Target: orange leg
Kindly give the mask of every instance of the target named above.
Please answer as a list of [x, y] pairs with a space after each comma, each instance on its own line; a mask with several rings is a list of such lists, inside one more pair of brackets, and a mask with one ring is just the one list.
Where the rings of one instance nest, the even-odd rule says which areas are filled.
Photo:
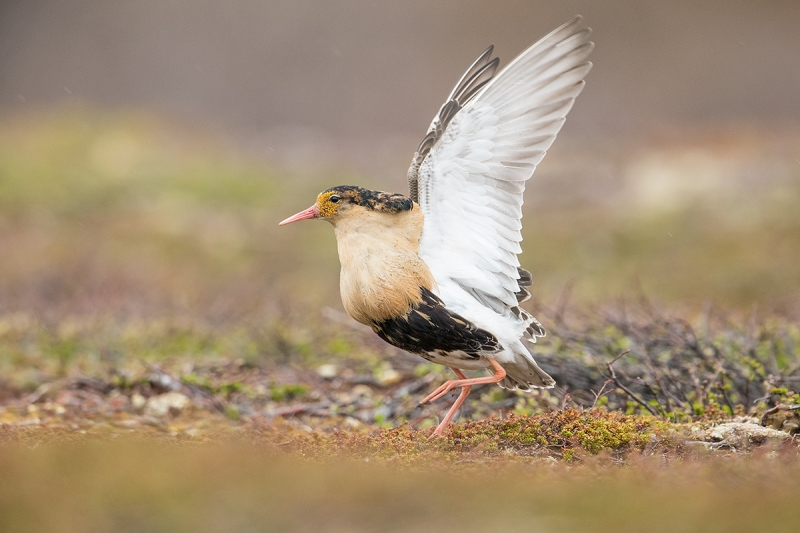
[[448, 381], [434, 391], [420, 402], [422, 404], [433, 401], [440, 398], [450, 391], [456, 388], [461, 388], [462, 392], [444, 419], [434, 431], [434, 435], [441, 435], [444, 429], [453, 417], [459, 407], [463, 404], [473, 385], [497, 383], [501, 381], [505, 378], [506, 374], [505, 370], [495, 360], [487, 359], [495, 371], [493, 375], [480, 378], [467, 379], [465, 375], [459, 370], [453, 369], [456, 374], [460, 379]]
[[[461, 388], [461, 392], [457, 399], [450, 409], [445, 417], [437, 427], [433, 435], [443, 435], [444, 429], [454, 417], [458, 410], [465, 401], [471, 390], [471, 386], [465, 386]], [[461, 370], [453, 368], [453, 372], [462, 380], [466, 380], [468, 379]]]
[[422, 404], [430, 402], [440, 398], [452, 389], [481, 384], [488, 384], [497, 383], [501, 381], [505, 378], [506, 374], [505, 370], [494, 360], [488, 359], [489, 362], [495, 370], [494, 375], [479, 378], [452, 380], [446, 382], [422, 400], [419, 402]]

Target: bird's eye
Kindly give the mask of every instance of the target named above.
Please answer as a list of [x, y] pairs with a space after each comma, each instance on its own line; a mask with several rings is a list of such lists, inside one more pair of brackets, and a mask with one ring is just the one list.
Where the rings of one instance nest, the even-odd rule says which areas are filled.
[[329, 197], [329, 201], [335, 204], [339, 203], [341, 199], [340, 196], [336, 195], [332, 195]]

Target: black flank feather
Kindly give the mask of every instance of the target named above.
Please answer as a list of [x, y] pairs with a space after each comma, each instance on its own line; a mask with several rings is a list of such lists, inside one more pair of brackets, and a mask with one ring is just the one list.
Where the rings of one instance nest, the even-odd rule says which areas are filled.
[[442, 300], [430, 291], [422, 288], [422, 301], [403, 316], [373, 323], [372, 328], [385, 341], [406, 351], [424, 356], [431, 353], [446, 354], [462, 351], [468, 358], [475, 360], [482, 354], [497, 352], [502, 348], [495, 336], [486, 330], [481, 329], [457, 314], [446, 309]]

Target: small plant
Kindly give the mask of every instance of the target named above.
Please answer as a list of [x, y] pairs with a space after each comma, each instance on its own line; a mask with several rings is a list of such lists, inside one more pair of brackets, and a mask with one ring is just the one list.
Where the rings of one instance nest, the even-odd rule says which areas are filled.
[[282, 385], [272, 384], [269, 389], [271, 399], [276, 402], [281, 402], [296, 399], [305, 395], [308, 391], [308, 387], [301, 384], [290, 384]]

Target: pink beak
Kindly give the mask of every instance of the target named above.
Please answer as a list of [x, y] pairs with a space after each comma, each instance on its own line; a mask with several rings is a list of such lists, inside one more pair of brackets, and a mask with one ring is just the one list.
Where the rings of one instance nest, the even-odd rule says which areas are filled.
[[294, 222], [307, 219], [317, 218], [319, 215], [319, 210], [317, 206], [313, 205], [307, 209], [300, 212], [286, 219], [279, 223], [280, 227], [281, 226]]

